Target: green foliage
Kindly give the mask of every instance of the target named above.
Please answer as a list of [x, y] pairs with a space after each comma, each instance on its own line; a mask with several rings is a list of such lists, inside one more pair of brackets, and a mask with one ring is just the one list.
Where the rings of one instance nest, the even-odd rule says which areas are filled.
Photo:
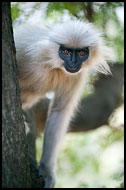
[[47, 13], [47, 17], [53, 16], [51, 15], [55, 12], [59, 12], [57, 13], [62, 14], [64, 13], [64, 10], [68, 10], [70, 14], [74, 16], [78, 16], [78, 12], [80, 11], [81, 7], [83, 4], [82, 2], [59, 2], [61, 3], [57, 2], [50, 2], [48, 6]]
[[40, 134], [37, 139], [36, 142], [36, 149], [37, 149], [36, 153], [36, 157], [38, 164], [39, 162], [41, 157], [42, 149], [43, 135], [44, 134]]
[[[106, 126], [96, 130], [88, 132], [76, 134], [67, 134], [65, 138], [62, 146], [62, 150], [60, 152], [58, 160], [57, 175], [57, 188], [109, 188], [113, 188], [120, 187], [124, 180], [123, 155], [123, 142], [124, 138], [122, 130], [117, 130], [109, 128]], [[36, 144], [37, 146], [37, 160], [39, 162], [42, 149], [42, 141], [41, 137], [39, 137]], [[121, 154], [119, 159], [118, 154]], [[114, 150], [116, 146], [116, 151]]]
[[[65, 140], [64, 146], [60, 154], [58, 162], [57, 177], [57, 187], [72, 188], [115, 188], [120, 186], [124, 179], [123, 162], [121, 159], [116, 161], [114, 164], [111, 159], [115, 160], [117, 156], [116, 155], [118, 151], [123, 145], [123, 132], [114, 130], [106, 127], [103, 128], [99, 129], [90, 132], [77, 134], [68, 134]], [[114, 148], [117, 143], [117, 152], [114, 152]], [[107, 156], [108, 149], [112, 154]], [[110, 163], [114, 165], [110, 167]], [[108, 135], [109, 137], [109, 144], [108, 141]], [[107, 166], [109, 168], [103, 168]], [[104, 147], [103, 144], [103, 140], [104, 142]]]
[[121, 130], [119, 132], [114, 129], [110, 129], [112, 130], [107, 134], [109, 135], [104, 135], [99, 138], [98, 141], [99, 142], [101, 147], [104, 149], [106, 148], [117, 141], [125, 140], [124, 139], [124, 132], [125, 131]]
[[11, 7], [12, 19], [14, 21], [19, 17], [20, 13], [20, 5], [16, 3], [17, 4], [11, 4]]

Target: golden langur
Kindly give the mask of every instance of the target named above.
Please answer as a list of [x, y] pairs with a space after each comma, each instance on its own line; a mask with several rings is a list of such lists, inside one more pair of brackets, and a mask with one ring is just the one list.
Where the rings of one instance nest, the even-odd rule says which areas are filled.
[[91, 23], [79, 21], [71, 21], [67, 23], [56, 24], [50, 27], [46, 26], [41, 27], [24, 25], [19, 27], [14, 30], [14, 36], [16, 47], [16, 52], [20, 89], [21, 87], [21, 94], [22, 108], [26, 109], [30, 108], [42, 98], [46, 93], [51, 91], [54, 92], [54, 97], [51, 103], [46, 124], [46, 128], [44, 134], [43, 152], [41, 158], [39, 168], [39, 175], [43, 176], [45, 183], [44, 188], [51, 188], [55, 186], [55, 167], [60, 144], [69, 124], [71, 118], [80, 98], [81, 93], [85, 79], [86, 73], [90, 70], [106, 74], [110, 73], [109, 67], [107, 63], [111, 56], [110, 48], [107, 47], [105, 41], [102, 36], [102, 33]]

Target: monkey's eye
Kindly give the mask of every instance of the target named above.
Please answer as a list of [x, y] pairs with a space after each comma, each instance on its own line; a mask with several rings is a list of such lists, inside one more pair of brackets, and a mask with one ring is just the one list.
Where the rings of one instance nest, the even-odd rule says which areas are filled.
[[67, 55], [70, 53], [68, 50], [64, 50], [63, 52], [66, 56]]
[[80, 56], [84, 56], [85, 54], [85, 52], [84, 51], [80, 51], [79, 54]]

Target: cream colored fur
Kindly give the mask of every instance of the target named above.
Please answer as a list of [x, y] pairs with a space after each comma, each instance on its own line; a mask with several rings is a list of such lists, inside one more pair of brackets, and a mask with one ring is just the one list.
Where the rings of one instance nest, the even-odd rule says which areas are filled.
[[[14, 36], [16, 47], [17, 55], [17, 60], [19, 80], [21, 91], [21, 97], [23, 110], [29, 108], [33, 105], [49, 91], [53, 91], [55, 94], [55, 96], [49, 111], [44, 138], [43, 153], [40, 163], [40, 168], [39, 173], [44, 177], [45, 181], [45, 188], [53, 187], [55, 183], [54, 170], [56, 163], [60, 142], [66, 131], [74, 111], [80, 98], [83, 87], [83, 83], [85, 80], [86, 73], [88, 69], [107, 74], [111, 73], [110, 72], [107, 62], [111, 56], [111, 51], [106, 45], [101, 33], [90, 23], [83, 22], [79, 21], [72, 21], [68, 23], [55, 24], [57, 25], [49, 27], [44, 26], [41, 28], [33, 26], [29, 26], [25, 25], [21, 26], [14, 31]], [[58, 56], [58, 51], [60, 44], [64, 44], [65, 46], [77, 48], [89, 47], [89, 58], [83, 63], [81, 68], [79, 72], [72, 74], [66, 71], [64, 67], [64, 63], [62, 59]]]

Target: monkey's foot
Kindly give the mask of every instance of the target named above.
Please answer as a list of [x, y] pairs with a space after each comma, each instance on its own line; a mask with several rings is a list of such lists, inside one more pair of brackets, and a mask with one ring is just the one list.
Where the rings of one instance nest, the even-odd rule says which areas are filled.
[[55, 176], [53, 171], [45, 166], [46, 165], [42, 164], [39, 166], [39, 176], [43, 176], [42, 177], [44, 180], [44, 187], [42, 188], [54, 188], [55, 184]]

